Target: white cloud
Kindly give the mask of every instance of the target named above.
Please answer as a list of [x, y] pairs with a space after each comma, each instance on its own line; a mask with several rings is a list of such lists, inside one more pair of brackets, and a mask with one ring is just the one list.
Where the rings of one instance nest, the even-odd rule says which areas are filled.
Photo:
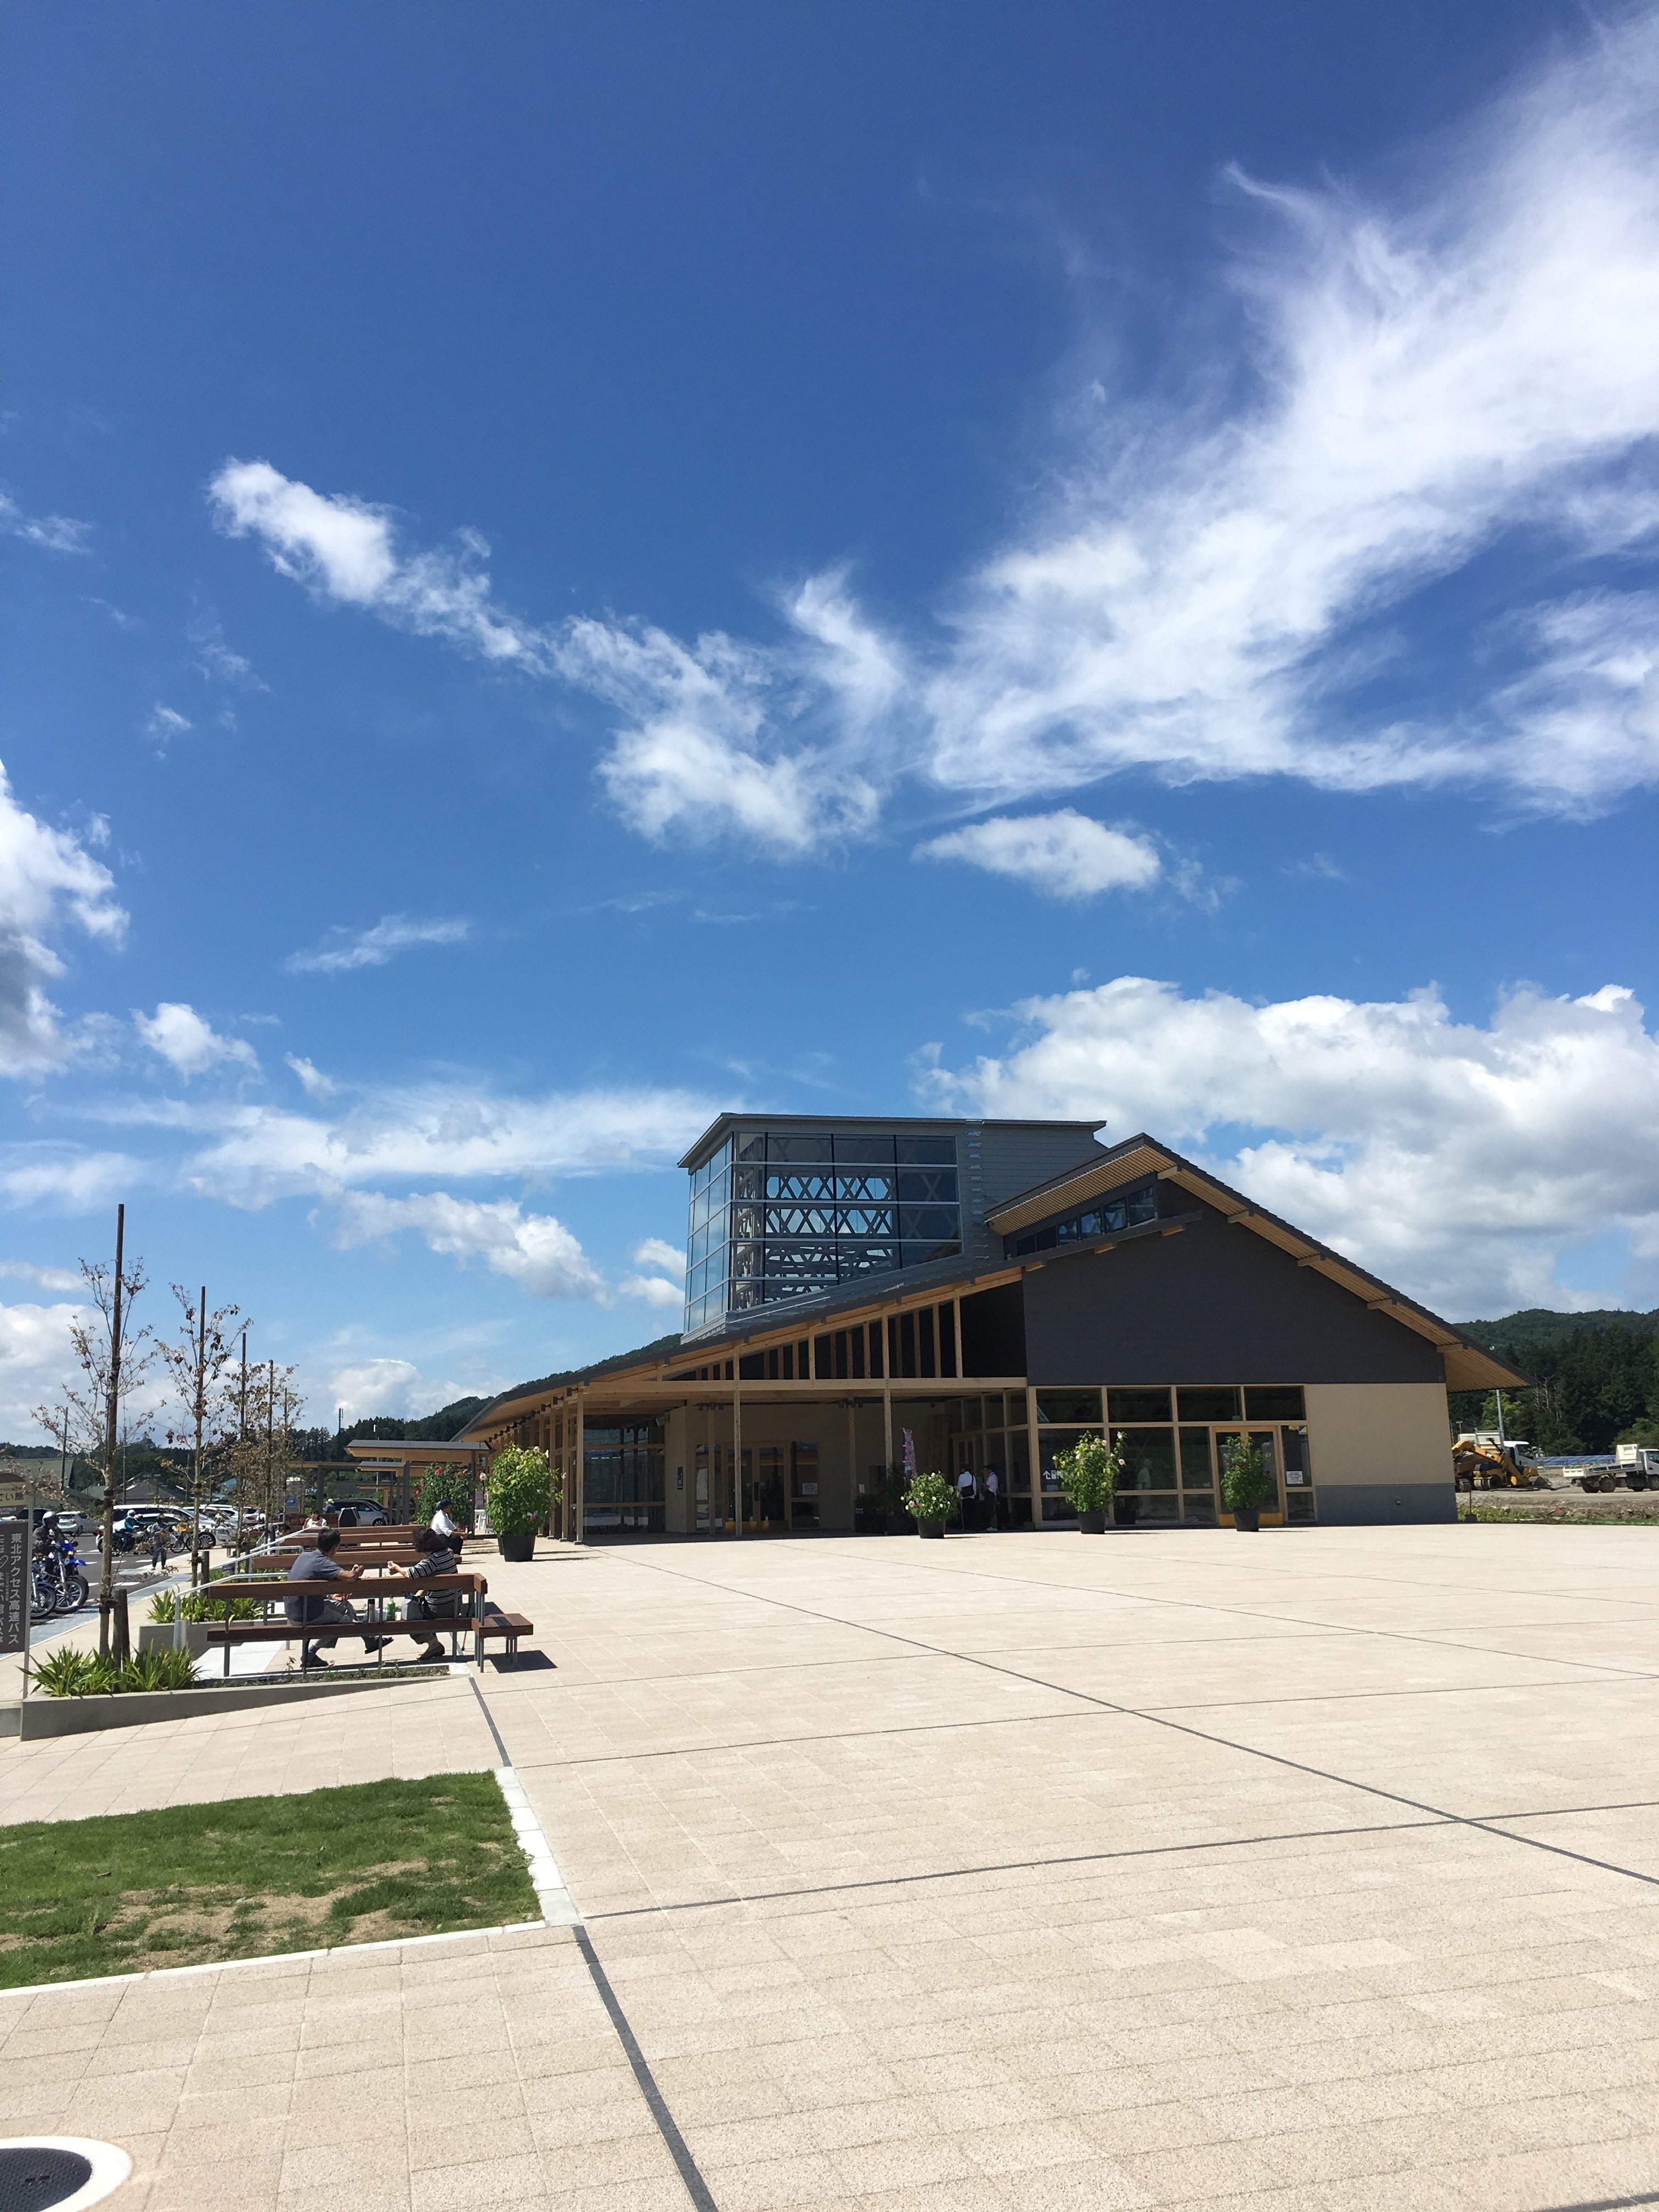
[[82, 1279], [76, 1270], [46, 1267], [19, 1261], [0, 1260], [0, 1277], [27, 1281], [37, 1289], [52, 1291], [79, 1291], [83, 1287]]
[[662, 1238], [647, 1237], [634, 1247], [630, 1255], [636, 1266], [669, 1275], [683, 1275], [684, 1268], [684, 1253]]
[[[1659, 737], [1637, 704], [1655, 659], [1640, 608], [1624, 608], [1617, 626], [1633, 650], [1589, 670], [1550, 608], [1460, 696], [1437, 664], [1414, 669], [1402, 648], [1388, 671], [1401, 703], [1386, 721], [1346, 694], [1376, 665], [1370, 625], [1504, 538], [1547, 544], [1562, 559], [1631, 550], [1659, 521], [1650, 457], [1659, 397], [1659, 21], [1648, 14], [1593, 40], [1465, 130], [1421, 196], [1387, 209], [1341, 191], [1273, 191], [1237, 180], [1279, 229], [1277, 246], [1237, 270], [1255, 396], [1230, 412], [1103, 402], [1096, 467], [1072, 472], [1063, 501], [971, 580], [957, 610], [957, 647], [932, 687], [935, 776], [951, 788], [1023, 795], [1148, 764], [1174, 780], [1281, 772], [1347, 791], [1465, 776], [1510, 782], [1540, 802], [1579, 809], [1656, 775]], [[1545, 738], [1524, 699], [1532, 682], [1558, 700]], [[1502, 672], [1519, 659], [1522, 691]]]
[[177, 1128], [206, 1139], [179, 1170], [185, 1186], [201, 1194], [255, 1207], [286, 1194], [334, 1195], [343, 1190], [398, 1179], [538, 1181], [557, 1175], [669, 1164], [714, 1116], [712, 1103], [681, 1091], [607, 1090], [526, 1098], [495, 1096], [475, 1085], [455, 1084], [370, 1092], [332, 1118], [231, 1099], [201, 1105], [126, 1099], [108, 1103], [100, 1111], [107, 1122]]
[[207, 681], [230, 684], [249, 691], [262, 692], [270, 689], [256, 673], [249, 659], [228, 647], [219, 616], [210, 608], [198, 606], [186, 626], [186, 635], [198, 652], [198, 669]]
[[655, 1309], [681, 1310], [685, 1304], [684, 1285], [659, 1276], [629, 1274], [621, 1279], [617, 1288], [623, 1295], [640, 1297]]
[[170, 741], [194, 727], [191, 720], [182, 714], [161, 702], [155, 702], [145, 726], [145, 734], [160, 751], [164, 752]]
[[332, 1095], [337, 1089], [337, 1082], [318, 1069], [308, 1058], [291, 1054], [284, 1054], [285, 1063], [295, 1074], [307, 1095], [315, 1099], [322, 1099]]
[[288, 972], [335, 974], [386, 964], [399, 952], [422, 945], [446, 945], [465, 941], [471, 935], [472, 923], [465, 918], [421, 918], [392, 914], [369, 927], [355, 933], [337, 926], [316, 948], [291, 954], [282, 964]]
[[60, 1066], [86, 1042], [86, 1036], [65, 1031], [45, 986], [63, 972], [63, 961], [47, 940], [68, 921], [94, 937], [118, 945], [128, 918], [115, 899], [111, 872], [70, 833], [49, 828], [18, 804], [0, 765], [0, 1073], [31, 1077]]
[[414, 1227], [434, 1253], [455, 1256], [460, 1261], [481, 1259], [491, 1271], [517, 1281], [531, 1295], [540, 1298], [575, 1297], [610, 1301], [603, 1276], [587, 1258], [578, 1239], [553, 1216], [524, 1213], [517, 1201], [461, 1200], [442, 1192], [413, 1194], [398, 1200], [373, 1191], [348, 1194], [342, 1200], [332, 1240], [342, 1247], [356, 1246]]
[[156, 1181], [155, 1170], [138, 1158], [117, 1152], [93, 1152], [62, 1143], [29, 1142], [0, 1147], [0, 1195], [14, 1206], [40, 1206], [74, 1215], [100, 1210], [129, 1195], [135, 1188]]
[[1636, 1252], [1659, 1250], [1659, 1046], [1632, 993], [1614, 985], [1578, 1000], [1552, 999], [1524, 988], [1504, 999], [1487, 1025], [1457, 1021], [1431, 989], [1400, 1001], [1364, 1004], [1328, 995], [1258, 1006], [1218, 992], [1187, 999], [1172, 984], [1124, 976], [1097, 988], [1030, 1000], [1016, 1010], [1027, 1032], [1009, 1051], [954, 1073], [934, 1066], [925, 1083], [942, 1108], [986, 1115], [1097, 1118], [1111, 1142], [1142, 1129], [1204, 1159], [1229, 1182], [1442, 1311], [1468, 1316], [1568, 1301], [1553, 1272], [1559, 1259], [1611, 1231], [1622, 1231]]
[[544, 642], [534, 630], [503, 617], [492, 607], [489, 576], [478, 564], [489, 555], [489, 545], [475, 531], [459, 532], [455, 551], [403, 553], [389, 510], [344, 495], [326, 495], [283, 477], [267, 462], [232, 460], [222, 465], [209, 489], [216, 522], [228, 535], [257, 535], [278, 571], [306, 585], [316, 596], [374, 611], [397, 626], [459, 644], [492, 660], [540, 667], [544, 660]]
[[45, 1442], [47, 1438], [34, 1419], [34, 1407], [54, 1400], [65, 1376], [76, 1371], [70, 1335], [74, 1324], [91, 1319], [91, 1309], [75, 1302], [50, 1304], [0, 1304], [0, 1437], [16, 1442]]
[[916, 848], [915, 858], [958, 860], [1028, 884], [1047, 896], [1081, 901], [1110, 890], [1146, 889], [1158, 880], [1163, 869], [1157, 847], [1144, 836], [1108, 827], [1069, 808], [1052, 813], [1017, 817], [996, 817], [935, 838]]
[[477, 1386], [427, 1376], [416, 1364], [403, 1358], [368, 1357], [348, 1361], [329, 1373], [319, 1391], [312, 1393], [311, 1419], [322, 1425], [331, 1424], [342, 1407], [345, 1424], [378, 1415], [408, 1418], [423, 1416], [467, 1395], [489, 1395]]
[[245, 1040], [218, 1035], [187, 1003], [161, 1002], [152, 1017], [134, 1012], [133, 1021], [143, 1042], [186, 1080], [215, 1066], [232, 1064], [258, 1073], [259, 1063], [252, 1047]]
[[58, 515], [35, 516], [27, 515], [9, 495], [0, 490], [0, 534], [14, 537], [46, 550], [61, 553], [82, 553], [88, 550], [90, 525]]

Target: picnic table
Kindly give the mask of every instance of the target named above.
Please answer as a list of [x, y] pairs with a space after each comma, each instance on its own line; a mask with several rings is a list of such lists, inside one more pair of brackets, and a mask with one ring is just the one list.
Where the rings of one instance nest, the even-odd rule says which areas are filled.
[[[343, 1590], [338, 1578], [261, 1579], [250, 1575], [227, 1577], [207, 1585], [203, 1595], [225, 1601], [224, 1621], [208, 1621], [205, 1642], [224, 1650], [224, 1674], [228, 1676], [231, 1648], [251, 1642], [327, 1641], [365, 1630], [374, 1637], [409, 1636], [426, 1641], [450, 1632], [452, 1656], [459, 1658], [461, 1631], [471, 1631], [475, 1663], [482, 1665], [487, 1642], [499, 1640], [515, 1661], [520, 1637], [534, 1634], [534, 1623], [520, 1613], [486, 1610], [487, 1578], [475, 1571], [416, 1578], [389, 1565], [368, 1579], [355, 1579]], [[357, 1624], [288, 1620], [284, 1608], [289, 1599], [348, 1596], [366, 1608]], [[384, 1610], [387, 1603], [417, 1594], [431, 1596], [452, 1591], [470, 1595], [471, 1610], [409, 1620]], [[261, 1605], [258, 1621], [233, 1619], [234, 1606], [249, 1599]], [[282, 1619], [271, 1619], [273, 1607], [284, 1607]], [[383, 1662], [378, 1651], [374, 1656], [377, 1668]]]

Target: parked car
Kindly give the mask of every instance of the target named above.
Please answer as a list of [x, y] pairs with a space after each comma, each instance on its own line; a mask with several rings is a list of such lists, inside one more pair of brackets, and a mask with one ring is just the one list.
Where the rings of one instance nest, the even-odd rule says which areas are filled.
[[389, 1525], [390, 1516], [384, 1506], [374, 1500], [349, 1498], [330, 1501], [330, 1510], [335, 1510], [337, 1520], [349, 1512], [356, 1514], [356, 1525], [363, 1526]]

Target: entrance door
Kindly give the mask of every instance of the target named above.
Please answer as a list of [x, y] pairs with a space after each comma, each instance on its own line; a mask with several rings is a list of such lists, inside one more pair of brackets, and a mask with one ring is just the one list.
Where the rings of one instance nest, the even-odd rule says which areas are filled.
[[817, 1528], [820, 1524], [818, 1452], [816, 1443], [798, 1443], [791, 1445], [791, 1482], [789, 1520], [792, 1528]]
[[[1260, 1512], [1277, 1517], [1283, 1515], [1279, 1479], [1280, 1466], [1279, 1443], [1278, 1429], [1251, 1426], [1247, 1428], [1218, 1428], [1214, 1431], [1218, 1473], [1224, 1474], [1232, 1449], [1246, 1441], [1260, 1445], [1267, 1481], [1261, 1500]], [[1224, 1494], [1219, 1500], [1221, 1512], [1225, 1513]]]
[[697, 1532], [707, 1533], [710, 1527], [709, 1507], [709, 1471], [706, 1447], [700, 1445], [697, 1449], [695, 1474], [695, 1526]]

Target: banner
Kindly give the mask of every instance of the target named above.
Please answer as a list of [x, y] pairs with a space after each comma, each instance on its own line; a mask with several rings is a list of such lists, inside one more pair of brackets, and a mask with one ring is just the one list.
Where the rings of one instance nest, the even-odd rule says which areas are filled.
[[914, 1478], [917, 1472], [915, 1444], [912, 1432], [907, 1428], [902, 1431], [902, 1463], [906, 1474]]
[[21, 1651], [25, 1646], [30, 1602], [31, 1526], [27, 1522], [0, 1522], [0, 1652]]

